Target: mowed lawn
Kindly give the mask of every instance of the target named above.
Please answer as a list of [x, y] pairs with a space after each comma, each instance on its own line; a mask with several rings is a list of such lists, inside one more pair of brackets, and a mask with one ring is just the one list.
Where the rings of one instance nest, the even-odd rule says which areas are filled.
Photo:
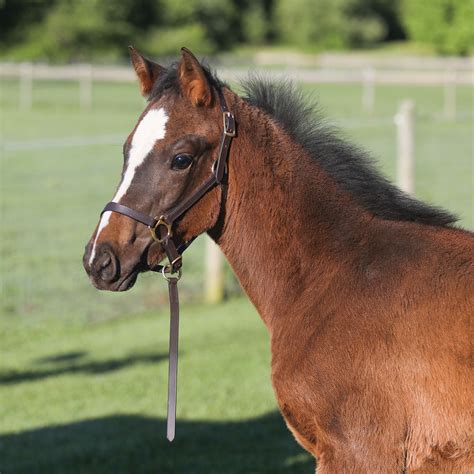
[[268, 342], [265, 329], [249, 303], [241, 299], [214, 307], [195, 305], [182, 307], [179, 380], [177, 437], [171, 445], [166, 439], [166, 404], [168, 323], [165, 309], [88, 325], [71, 323], [52, 322], [28, 331], [12, 329], [2, 337], [2, 366], [9, 369], [0, 374], [2, 415], [0, 441], [0, 468], [2, 473], [248, 473], [287, 472], [310, 473], [315, 465], [292, 438], [275, 407], [270, 383]]
[[[92, 288], [81, 266], [83, 248], [94, 228], [101, 208], [112, 196], [121, 172], [121, 142], [133, 127], [144, 104], [133, 84], [95, 84], [92, 111], [79, 110], [77, 83], [35, 83], [33, 108], [29, 111], [18, 111], [18, 83], [2, 82], [0, 91], [1, 215], [0, 408], [0, 472], [5, 473], [100, 472], [221, 473], [314, 472], [314, 462], [298, 447], [278, 414], [271, 387], [268, 335], [256, 312], [242, 296], [215, 307], [200, 304], [204, 239], [198, 239], [186, 256], [181, 291], [183, 301], [177, 437], [171, 446], [165, 438], [168, 321], [165, 283], [155, 275], [143, 275], [131, 291], [120, 295], [100, 292]], [[401, 99], [412, 98], [417, 102], [416, 161], [416, 195], [460, 214], [460, 224], [472, 229], [473, 97], [471, 88], [458, 87], [458, 116], [453, 122], [442, 118], [442, 87], [377, 87], [375, 111], [370, 115], [361, 111], [359, 86], [304, 86], [316, 94], [329, 121], [338, 125], [349, 138], [369, 150], [387, 175], [394, 178], [396, 150], [393, 116]], [[228, 287], [233, 294], [238, 286], [228, 271]]]

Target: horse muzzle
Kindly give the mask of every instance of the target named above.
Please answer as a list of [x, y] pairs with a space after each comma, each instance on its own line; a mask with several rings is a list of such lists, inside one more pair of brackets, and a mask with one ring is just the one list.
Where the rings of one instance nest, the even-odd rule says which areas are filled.
[[102, 290], [117, 291], [125, 291], [131, 288], [136, 281], [139, 272], [135, 264], [130, 270], [126, 271], [126, 266], [121, 264], [120, 260], [109, 245], [105, 244], [99, 245], [92, 254], [91, 246], [87, 244], [83, 259], [83, 266], [91, 281], [95, 287]]

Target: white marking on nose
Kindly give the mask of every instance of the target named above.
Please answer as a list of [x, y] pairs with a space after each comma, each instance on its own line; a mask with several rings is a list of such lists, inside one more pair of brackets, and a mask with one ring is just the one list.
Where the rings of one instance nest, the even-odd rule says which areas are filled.
[[108, 225], [109, 220], [112, 213], [111, 211], [107, 211], [102, 214], [99, 225], [93, 245], [90, 258], [89, 261], [89, 265], [92, 265], [93, 259], [94, 261], [96, 250], [96, 245], [99, 235], [104, 228]]
[[[164, 109], [151, 109], [142, 119], [138, 125], [133, 136], [126, 169], [122, 180], [118, 188], [112, 201], [119, 203], [120, 199], [125, 195], [132, 182], [136, 170], [143, 162], [153, 148], [157, 140], [164, 139], [166, 132], [166, 125], [168, 117]], [[93, 245], [89, 261], [89, 265], [91, 265], [95, 257], [96, 244], [100, 233], [103, 231], [108, 224], [112, 211], [107, 211], [102, 215]]]
[[133, 136], [132, 141], [127, 168], [122, 181], [113, 199], [114, 202], [118, 202], [126, 193], [133, 179], [136, 170], [144, 161], [146, 157], [153, 148], [157, 140], [163, 139], [165, 136], [168, 117], [163, 108], [150, 110], [143, 118], [139, 124]]

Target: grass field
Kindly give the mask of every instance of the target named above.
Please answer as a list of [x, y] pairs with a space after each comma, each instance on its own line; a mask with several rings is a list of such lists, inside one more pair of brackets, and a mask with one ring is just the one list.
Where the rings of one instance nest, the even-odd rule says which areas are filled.
[[186, 473], [311, 472], [311, 461], [294, 442], [275, 408], [269, 377], [269, 351], [265, 328], [249, 304], [241, 299], [218, 307], [186, 306], [182, 309], [177, 437], [171, 446], [165, 439], [167, 362], [167, 317], [164, 310], [87, 325], [53, 322], [28, 332], [11, 330], [2, 347], [2, 364], [9, 369], [0, 375], [2, 418], [0, 440], [0, 469], [2, 473], [65, 472], [104, 473]]
[[[141, 277], [133, 291], [121, 295], [99, 292], [91, 287], [81, 266], [82, 250], [96, 223], [102, 205], [110, 199], [119, 177], [121, 162], [121, 141], [133, 126], [143, 104], [133, 84], [95, 84], [93, 111], [79, 111], [77, 84], [42, 83], [35, 86], [33, 110], [18, 111], [18, 83], [1, 83], [1, 216], [0, 407], [0, 472], [5, 473], [100, 472], [219, 473], [313, 472], [313, 463], [293, 440], [277, 413], [269, 378], [269, 355], [266, 331], [253, 310], [243, 297], [213, 308], [200, 305], [203, 239], [199, 239], [186, 256], [182, 290], [183, 298], [180, 379], [177, 440], [169, 446], [164, 435], [167, 334], [166, 287], [154, 274]], [[458, 87], [458, 118], [454, 121], [443, 120], [441, 87], [377, 87], [376, 111], [370, 116], [360, 111], [360, 87], [327, 85], [312, 87], [328, 117], [345, 131], [346, 135], [372, 152], [384, 172], [393, 178], [395, 167], [395, 132], [392, 118], [402, 98], [415, 98], [417, 105], [416, 195], [449, 208], [459, 214], [463, 226], [473, 228], [473, 89]], [[229, 272], [229, 285], [236, 287]]]

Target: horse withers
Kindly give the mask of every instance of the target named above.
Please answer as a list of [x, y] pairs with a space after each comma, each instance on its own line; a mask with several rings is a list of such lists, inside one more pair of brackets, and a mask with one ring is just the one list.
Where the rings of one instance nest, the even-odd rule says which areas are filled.
[[[377, 172], [363, 152], [340, 139], [335, 132], [326, 128], [305, 97], [289, 83], [274, 83], [254, 77], [243, 83], [245, 97], [237, 96], [184, 48], [179, 61], [165, 69], [131, 49], [131, 58], [147, 105], [124, 145], [123, 175], [112, 202], [141, 216], [167, 216], [178, 207], [183, 212], [172, 221], [158, 224], [177, 250], [205, 231], [218, 243], [266, 325], [271, 339], [273, 389], [285, 420], [298, 442], [317, 458], [317, 473], [474, 473], [473, 438], [472, 317], [474, 313], [474, 234], [456, 227], [454, 217], [446, 211], [418, 201], [399, 191]], [[155, 267], [171, 251], [153, 238], [145, 224], [117, 206], [104, 212], [86, 248], [83, 264], [95, 287], [120, 292], [133, 287], [139, 273]], [[226, 131], [222, 102], [235, 119], [237, 130], [221, 182], [203, 189], [216, 165]]]

